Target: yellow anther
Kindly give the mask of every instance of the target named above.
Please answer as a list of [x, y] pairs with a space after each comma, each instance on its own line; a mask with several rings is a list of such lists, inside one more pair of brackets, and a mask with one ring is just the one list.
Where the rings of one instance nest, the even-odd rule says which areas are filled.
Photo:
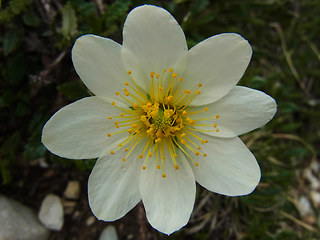
[[131, 129], [126, 130], [129, 132], [127, 133], [130, 133], [134, 130]]
[[171, 109], [167, 110], [165, 110], [164, 113], [165, 118], [170, 118], [174, 113], [175, 112]]
[[179, 136], [184, 137], [186, 136], [186, 133], [183, 133]]
[[140, 159], [144, 158], [143, 157], [143, 155], [141, 154], [137, 157]]
[[174, 157], [177, 158], [179, 156], [176, 154], [174, 154]]
[[113, 119], [111, 118], [113, 117], [108, 117], [109, 120]]
[[161, 140], [161, 139], [163, 136], [162, 130], [160, 129], [158, 129], [156, 133], [157, 138]]
[[188, 113], [184, 110], [182, 113], [184, 116], [187, 116]]
[[202, 144], [207, 143], [209, 141], [205, 140], [202, 140]]
[[145, 170], [146, 168], [146, 166], [142, 166], [142, 170]]
[[188, 92], [187, 90], [187, 94], [191, 94], [191, 93], [190, 89]]
[[195, 166], [199, 166], [198, 162], [195, 162]]
[[174, 70], [171, 68], [169, 68], [168, 71], [171, 72]]
[[166, 176], [166, 174], [162, 174], [162, 177], [165, 178]]
[[116, 92], [117, 97], [119, 94], [120, 96], [120, 92]]
[[195, 151], [195, 155], [197, 155], [197, 156], [201, 153], [197, 151], [196, 153]]
[[117, 146], [121, 148], [122, 146], [122, 144], [117, 144], [119, 145]]
[[125, 86], [129, 86], [129, 83], [127, 82], [125, 82]]
[[216, 115], [216, 119], [217, 119], [221, 116], [218, 115]]
[[118, 121], [115, 121], [114, 124], [117, 125], [119, 124]]
[[182, 144], [186, 144], [186, 142], [183, 138], [181, 141]]
[[200, 92], [198, 89], [196, 92], [199, 96]]
[[203, 86], [202, 85], [200, 82], [198, 85], [199, 88]]
[[217, 129], [216, 128], [216, 132], [219, 132], [221, 130]]
[[163, 69], [163, 72], [166, 72], [166, 69]]
[[208, 111], [208, 107], [204, 107], [206, 108], [203, 110]]
[[177, 76], [176, 72], [175, 74], [174, 72], [172, 75], [173, 78], [176, 78]]
[[174, 167], [177, 171], [179, 168], [179, 166], [175, 164]]
[[171, 95], [165, 98], [166, 103], [170, 102], [171, 100], [172, 102], [173, 96]]
[[129, 76], [132, 72], [131, 71], [127, 71], [127, 73]]
[[152, 107], [152, 103], [148, 102], [150, 103], [147, 103], [147, 107], [150, 107], [148, 108]]
[[127, 160], [124, 158], [121, 160], [124, 162]]
[[132, 126], [132, 128], [136, 128], [137, 126], [138, 125], [134, 123], [130, 126]]
[[164, 156], [161, 157], [163, 160], [167, 158]]
[[148, 157], [152, 157], [152, 153], [150, 153], [149, 152]]
[[129, 96], [131, 94], [129, 92], [125, 92], [125, 96]]
[[125, 114], [124, 113], [120, 113], [120, 115], [122, 118]]
[[184, 79], [180, 77], [178, 80], [180, 82], [184, 81], [182, 80]]
[[115, 102], [112, 102], [112, 106], [115, 106], [116, 105]]
[[183, 93], [187, 93], [189, 92], [185, 89], [184, 88]]
[[139, 105], [137, 103], [133, 103], [133, 108], [135, 109], [139, 108]]
[[155, 143], [157, 143], [161, 141], [161, 138], [157, 138], [156, 140], [155, 138]]
[[109, 137], [111, 137], [111, 134], [109, 133], [106, 135]]
[[109, 152], [112, 154], [116, 153], [112, 150]]
[[190, 124], [194, 124], [195, 122], [195, 121], [189, 118], [187, 118], [188, 123]]
[[212, 125], [216, 128], [217, 126], [216, 122], [215, 124]]
[[156, 77], [159, 78], [160, 76], [159, 72], [158, 74], [157, 72]]
[[160, 165], [157, 165], [157, 169], [160, 169], [161, 168]]
[[159, 87], [159, 90], [162, 91], [163, 89], [163, 87]]
[[205, 153], [204, 152], [203, 157], [206, 157], [208, 155]]
[[122, 89], [125, 91], [123, 92], [127, 92], [128, 91], [127, 88]]
[[199, 147], [196, 149], [201, 150], [201, 146], [197, 146]]
[[155, 72], [151, 72], [150, 75], [151, 78], [153, 78], [155, 74]]
[[128, 147], [127, 149], [126, 147], [125, 152], [129, 151]]
[[119, 125], [116, 125], [115, 128], [119, 128]]

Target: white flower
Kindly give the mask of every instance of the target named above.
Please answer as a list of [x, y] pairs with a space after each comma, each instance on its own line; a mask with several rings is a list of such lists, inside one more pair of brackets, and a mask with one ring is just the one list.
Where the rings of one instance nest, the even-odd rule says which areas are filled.
[[123, 31], [123, 46], [107, 38], [87, 34], [77, 39], [72, 51], [72, 57], [75, 68], [81, 79], [95, 96], [84, 98], [61, 109], [47, 122], [43, 130], [42, 141], [49, 151], [62, 157], [76, 159], [99, 158], [90, 175], [88, 186], [89, 204], [95, 216], [103, 221], [113, 221], [122, 217], [142, 199], [148, 220], [154, 228], [168, 235], [187, 224], [194, 205], [196, 188], [195, 181], [209, 190], [223, 195], [234, 196], [249, 194], [254, 190], [260, 179], [260, 170], [255, 158], [243, 143], [237, 136], [262, 126], [272, 118], [276, 111], [276, 103], [272, 98], [262, 92], [244, 87], [235, 86], [244, 73], [251, 59], [252, 49], [248, 42], [238, 34], [228, 33], [214, 36], [203, 41], [188, 51], [184, 34], [177, 22], [166, 10], [155, 6], [145, 5], [131, 11], [126, 20]]

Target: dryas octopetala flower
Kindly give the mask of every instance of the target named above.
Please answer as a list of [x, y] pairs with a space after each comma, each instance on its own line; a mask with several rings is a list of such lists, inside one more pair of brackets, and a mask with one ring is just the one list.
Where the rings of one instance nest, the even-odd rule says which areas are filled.
[[177, 22], [166, 10], [155, 6], [146, 5], [132, 9], [125, 22], [123, 32], [123, 46], [109, 39], [93, 35], [86, 35], [78, 38], [72, 50], [72, 58], [76, 71], [84, 83], [95, 96], [84, 98], [61, 109], [47, 122], [43, 130], [42, 141], [50, 152], [66, 158], [79, 159], [98, 158], [89, 178], [88, 188], [89, 204], [95, 216], [103, 221], [113, 221], [122, 217], [142, 199], [148, 220], [154, 228], [164, 233], [170, 234], [184, 226], [188, 221], [194, 205], [196, 189], [195, 181], [209, 190], [224, 195], [235, 196], [248, 194], [254, 190], [260, 179], [260, 170], [254, 156], [237, 136], [262, 126], [272, 118], [276, 111], [276, 103], [272, 98], [262, 92], [244, 87], [235, 86], [244, 73], [251, 59], [252, 49], [248, 42], [238, 34], [230, 33], [217, 35], [203, 41], [188, 51], [184, 34]]

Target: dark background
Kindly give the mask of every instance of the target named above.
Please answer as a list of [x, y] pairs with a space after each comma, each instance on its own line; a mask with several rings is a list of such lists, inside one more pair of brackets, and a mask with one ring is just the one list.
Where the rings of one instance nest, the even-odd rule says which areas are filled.
[[[98, 239], [103, 228], [109, 224], [114, 224], [120, 239], [314, 239], [319, 238], [320, 212], [319, 188], [311, 184], [313, 178], [317, 182], [320, 175], [319, 156], [319, 134], [320, 110], [319, 105], [320, 85], [319, 81], [320, 73], [320, 0], [262, 0], [218, 1], [200, 0], [150, 1], [121, 0], [112, 1], [94, 0], [90, 1], [80, 0], [12, 0], [2, 2], [0, 13], [0, 159], [1, 193], [26, 205], [38, 212], [42, 199], [51, 192], [63, 198], [63, 193], [69, 181], [76, 180], [81, 183], [81, 195], [72, 211], [65, 214], [65, 224], [61, 231], [51, 233], [50, 239]], [[76, 38], [84, 34], [91, 33], [110, 38], [121, 43], [122, 26], [128, 12], [135, 7], [145, 3], [154, 4], [165, 8], [176, 18], [185, 32], [189, 48], [212, 35], [227, 32], [237, 32], [250, 42], [254, 51], [252, 60], [246, 73], [239, 84], [261, 90], [272, 96], [278, 102], [278, 111], [273, 120], [264, 127], [241, 137], [256, 157], [261, 167], [262, 179], [256, 191], [249, 196], [230, 198], [209, 192], [198, 186], [196, 205], [189, 224], [181, 230], [168, 237], [154, 230], [146, 221], [143, 206], [139, 205], [126, 216], [114, 223], [91, 222], [92, 216], [87, 200], [87, 179], [96, 160], [76, 161], [63, 159], [48, 153], [40, 141], [42, 128], [46, 121], [60, 108], [89, 94], [74, 70], [70, 55], [72, 46]], [[310, 204], [308, 213], [304, 212], [301, 198], [306, 198]]]

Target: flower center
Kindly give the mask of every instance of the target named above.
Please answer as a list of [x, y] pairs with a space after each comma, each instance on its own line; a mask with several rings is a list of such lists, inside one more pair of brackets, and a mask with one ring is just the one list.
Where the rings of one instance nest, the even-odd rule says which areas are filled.
[[[197, 132], [201, 132], [214, 131], [219, 132], [216, 122], [207, 124], [201, 124], [201, 121], [205, 121], [219, 118], [218, 115], [200, 119], [193, 118], [196, 114], [209, 111], [207, 107], [199, 111], [193, 112], [188, 112], [188, 106], [200, 93], [199, 88], [203, 85], [199, 83], [197, 88], [192, 91], [181, 88], [182, 78], [178, 78], [171, 68], [163, 70], [161, 74], [152, 72], [150, 74], [151, 82], [150, 91], [147, 93], [138, 87], [130, 71], [127, 71], [132, 83], [125, 82], [124, 93], [116, 92], [116, 95], [129, 103], [131, 109], [124, 109], [118, 106], [112, 101], [112, 105], [122, 111], [119, 116], [109, 116], [108, 119], [121, 119], [114, 122], [116, 129], [123, 128], [124, 130], [107, 134], [108, 137], [118, 134], [128, 133], [128, 136], [122, 143], [118, 144], [118, 148], [111, 151], [111, 155], [124, 148], [124, 157], [121, 161], [125, 162], [131, 154], [134, 154], [134, 150], [138, 144], [143, 138], [148, 140], [143, 150], [138, 154], [138, 159], [144, 159], [144, 163], [141, 169], [145, 170], [148, 160], [155, 155], [155, 159], [151, 159], [157, 162], [157, 168], [162, 170], [162, 177], [166, 177], [164, 160], [166, 160], [165, 152], [169, 152], [170, 157], [175, 169], [179, 170], [177, 149], [192, 161], [196, 167], [199, 165], [192, 157], [189, 153], [191, 151], [197, 156], [207, 157], [207, 153], [201, 153], [201, 147], [196, 142], [203, 144], [207, 143], [208, 141], [197, 136]], [[195, 126], [206, 126], [212, 128], [208, 130], [196, 129]]]
[[181, 119], [180, 115], [176, 112], [175, 108], [165, 104], [156, 102], [153, 104], [149, 103], [142, 106], [144, 113], [140, 118], [146, 127], [146, 131], [147, 135], [153, 139], [158, 142], [162, 140], [161, 139], [175, 136], [175, 132], [180, 131], [184, 126]]

